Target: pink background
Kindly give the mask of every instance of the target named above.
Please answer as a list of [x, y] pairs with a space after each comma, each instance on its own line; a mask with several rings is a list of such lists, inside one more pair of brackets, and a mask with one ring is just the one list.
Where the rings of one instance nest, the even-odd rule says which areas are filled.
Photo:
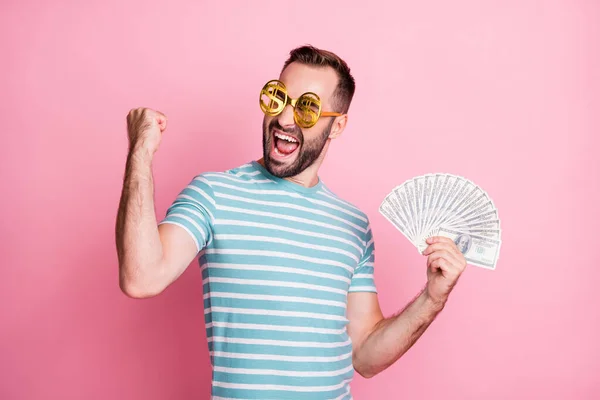
[[353, 383], [355, 399], [600, 399], [600, 322], [597, 289], [600, 278], [598, 235], [600, 192], [600, 4], [593, 1], [507, 1], [367, 2], [353, 10], [349, 2], [215, 1], [133, 1], [41, 2], [12, 0], [1, 2], [0, 146], [2, 279], [0, 285], [0, 399], [208, 399], [210, 372], [203, 325], [201, 279], [196, 262], [162, 296], [142, 301], [128, 299], [118, 290], [114, 227], [126, 154], [125, 116], [131, 107], [145, 106], [164, 111], [170, 124], [154, 163], [158, 216], [195, 173], [234, 167], [261, 155], [261, 114], [256, 100], [262, 83], [277, 76], [290, 48], [307, 43], [333, 50], [349, 62], [358, 84], [347, 130], [332, 147], [321, 176], [334, 191], [363, 208], [372, 219], [378, 253], [376, 273], [382, 307], [387, 316], [402, 308], [425, 283], [424, 259], [376, 210], [382, 199], [394, 186], [411, 177], [430, 172], [450, 172], [468, 177], [488, 191], [500, 210], [504, 243], [496, 272], [469, 266], [444, 311], [404, 358], [370, 381], [357, 377]]

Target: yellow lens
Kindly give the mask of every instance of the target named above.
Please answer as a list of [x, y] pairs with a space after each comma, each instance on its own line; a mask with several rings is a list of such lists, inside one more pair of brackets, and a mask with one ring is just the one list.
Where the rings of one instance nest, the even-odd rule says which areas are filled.
[[264, 86], [261, 91], [259, 100], [261, 109], [264, 113], [270, 116], [274, 116], [280, 114], [287, 103], [288, 96], [287, 95], [287, 91], [284, 84], [279, 81], [274, 80], [268, 82]]
[[297, 124], [302, 127], [307, 128], [314, 126], [317, 122], [320, 116], [321, 106], [320, 98], [316, 94], [308, 92], [302, 95], [296, 102], [294, 110], [294, 117]]

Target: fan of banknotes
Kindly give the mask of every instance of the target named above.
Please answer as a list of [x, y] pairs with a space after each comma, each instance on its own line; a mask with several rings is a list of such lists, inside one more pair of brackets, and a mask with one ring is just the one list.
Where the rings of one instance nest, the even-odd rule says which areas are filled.
[[416, 177], [406, 181], [392, 190], [385, 198], [379, 208], [380, 213], [388, 220], [422, 253], [427, 246], [426, 239], [432, 236], [444, 236], [452, 239], [463, 254], [468, 264], [494, 270], [498, 261], [501, 244], [501, 230], [498, 212], [491, 198], [484, 190], [468, 179], [447, 173], [435, 173]]

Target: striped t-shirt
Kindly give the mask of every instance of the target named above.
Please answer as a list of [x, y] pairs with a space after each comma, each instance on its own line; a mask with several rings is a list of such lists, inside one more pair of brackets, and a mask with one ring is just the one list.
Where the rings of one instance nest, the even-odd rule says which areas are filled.
[[307, 188], [272, 175], [259, 162], [254, 161], [224, 172], [199, 174], [178, 195], [161, 222], [178, 225], [189, 233], [197, 245], [203, 282], [205, 324], [212, 366], [212, 399], [351, 399], [350, 382], [354, 373], [352, 362], [352, 345], [347, 331], [346, 304], [348, 292], [376, 292], [373, 276], [374, 248], [371, 228], [367, 216], [354, 206], [333, 194], [321, 181], [315, 187]]

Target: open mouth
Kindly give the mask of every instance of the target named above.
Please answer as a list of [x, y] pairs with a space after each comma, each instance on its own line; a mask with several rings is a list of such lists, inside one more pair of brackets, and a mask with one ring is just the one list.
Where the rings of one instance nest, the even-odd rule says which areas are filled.
[[300, 144], [298, 140], [294, 137], [286, 134], [279, 131], [274, 131], [273, 136], [273, 152], [280, 158], [287, 158], [291, 156], [298, 148]]

